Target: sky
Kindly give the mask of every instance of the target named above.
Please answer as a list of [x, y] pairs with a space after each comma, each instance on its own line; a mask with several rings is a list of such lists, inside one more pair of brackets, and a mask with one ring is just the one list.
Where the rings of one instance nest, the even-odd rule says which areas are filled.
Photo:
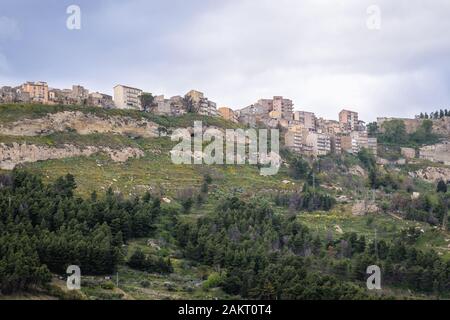
[[[18, 85], [25, 81], [47, 81], [50, 87], [69, 88], [74, 84], [80, 84], [91, 90], [112, 94], [113, 86], [121, 84], [137, 87], [154, 94], [183, 95], [191, 89], [198, 89], [218, 105], [240, 109], [261, 99], [280, 95], [293, 100], [295, 109], [315, 112], [319, 116], [335, 120], [342, 108], [358, 111], [362, 120], [371, 121], [380, 116], [411, 117], [421, 112], [450, 107], [450, 1], [446, 0], [269, 0], [89, 0], [42, 0], [38, 1], [0, 0], [0, 85]], [[65, 23], [70, 16], [66, 11], [70, 5], [78, 5], [81, 11], [81, 30], [69, 30]]]

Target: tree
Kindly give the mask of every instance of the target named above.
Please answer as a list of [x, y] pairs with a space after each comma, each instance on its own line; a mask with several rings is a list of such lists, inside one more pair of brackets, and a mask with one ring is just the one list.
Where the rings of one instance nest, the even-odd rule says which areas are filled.
[[437, 185], [437, 192], [440, 193], [447, 193], [447, 184], [442, 180], [440, 180]]
[[151, 110], [154, 105], [154, 96], [150, 93], [145, 93], [145, 92], [141, 94], [140, 99], [143, 111], [149, 112]]
[[378, 133], [378, 126], [377, 122], [372, 122], [367, 125], [368, 136], [369, 135], [371, 137], [376, 137]]
[[395, 143], [400, 144], [404, 143], [407, 139], [407, 137], [406, 128], [404, 123], [403, 120], [395, 119], [396, 120], [392, 120], [384, 122], [382, 126], [384, 133], [382, 136], [384, 141], [388, 143]]
[[187, 113], [193, 113], [197, 112], [196, 107], [191, 97], [186, 95], [183, 99], [183, 104], [185, 108]]

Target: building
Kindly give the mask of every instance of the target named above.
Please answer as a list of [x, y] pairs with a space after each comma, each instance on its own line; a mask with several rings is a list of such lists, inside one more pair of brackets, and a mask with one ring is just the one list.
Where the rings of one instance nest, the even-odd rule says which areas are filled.
[[22, 85], [20, 89], [21, 92], [28, 94], [31, 102], [47, 104], [48, 102], [49, 95], [48, 94], [48, 86], [46, 82], [42, 82], [41, 81], [37, 82], [27, 82]]
[[219, 116], [219, 112], [217, 111], [217, 107], [216, 103], [213, 102], [206, 98], [202, 92], [195, 90], [190, 90], [185, 96], [189, 98], [190, 98], [197, 113], [207, 116]]
[[165, 99], [164, 95], [159, 95], [154, 98], [154, 103], [156, 106], [156, 113], [160, 115], [171, 115], [172, 113], [171, 106], [171, 102], [169, 99]]
[[73, 85], [70, 97], [73, 100], [74, 104], [86, 104], [89, 97], [89, 90], [85, 89], [83, 86], [79, 85]]
[[320, 156], [326, 155], [331, 153], [331, 140], [329, 135], [319, 133], [309, 132], [305, 138], [304, 136], [304, 152], [315, 157]]
[[285, 146], [291, 150], [295, 152], [299, 153], [303, 152], [303, 140], [304, 128], [300, 126], [293, 126], [288, 129], [288, 130], [285, 135]]
[[140, 98], [142, 94], [142, 90], [135, 88], [122, 85], [116, 85], [114, 88], [114, 102], [116, 107], [120, 109], [129, 109], [142, 110], [142, 106]]
[[28, 93], [24, 93], [20, 95], [17, 88], [14, 88], [9, 86], [5, 86], [0, 88], [0, 103], [4, 103], [25, 102], [29, 102], [30, 98]]
[[367, 147], [370, 153], [376, 157], [378, 153], [378, 149], [377, 138], [368, 138], [368, 147]]
[[88, 105], [100, 107], [107, 109], [109, 109], [114, 108], [114, 104], [112, 96], [97, 92], [94, 92], [89, 94], [88, 99]]
[[226, 107], [222, 107], [218, 109], [218, 111], [221, 117], [229, 121], [230, 121], [237, 123], [238, 122], [238, 118], [236, 113], [230, 108]]
[[358, 117], [358, 113], [353, 111], [345, 110], [344, 108], [339, 114], [339, 123], [340, 123], [343, 130], [349, 132], [358, 130], [359, 122]]
[[186, 114], [186, 109], [184, 103], [183, 97], [179, 96], [174, 96], [170, 98], [171, 111], [172, 115], [176, 116], [180, 116], [184, 114]]
[[339, 154], [343, 154], [342, 153], [341, 136], [337, 135], [331, 135], [330, 137], [331, 149], [331, 153], [339, 155]]
[[301, 125], [305, 128], [310, 130], [311, 131], [316, 131], [316, 117], [314, 113], [305, 111], [297, 111], [293, 113], [293, 121]]
[[293, 116], [293, 104], [292, 100], [288, 99], [285, 99], [281, 96], [275, 96], [273, 97], [272, 106], [272, 111], [273, 111], [281, 115], [280, 119], [292, 120]]

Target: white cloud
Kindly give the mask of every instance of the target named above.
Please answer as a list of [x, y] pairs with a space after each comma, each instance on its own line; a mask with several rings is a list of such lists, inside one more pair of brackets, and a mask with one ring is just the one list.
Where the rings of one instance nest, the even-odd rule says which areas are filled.
[[[361, 112], [364, 117], [373, 119], [381, 113], [411, 115], [412, 106], [417, 110], [436, 107], [430, 103], [448, 102], [449, 96], [439, 82], [449, 67], [450, 42], [447, 34], [450, 29], [450, 6], [448, 1], [434, 1], [425, 5], [420, 1], [397, 2], [393, 4], [389, 1], [378, 1], [382, 14], [381, 31], [369, 31], [366, 26], [368, 1], [295, 1], [291, 0], [271, 1], [242, 0], [238, 1], [229, 1], [213, 10], [202, 12], [193, 23], [168, 38], [168, 43], [179, 55], [179, 63], [172, 67], [183, 77], [176, 80], [178, 84], [184, 86], [191, 84], [203, 89], [213, 98], [217, 97], [219, 103], [242, 107], [261, 97], [282, 94], [294, 99], [297, 108], [314, 108], [321, 115], [335, 118], [340, 107], [352, 107]], [[428, 95], [438, 87], [444, 92], [433, 97]]]

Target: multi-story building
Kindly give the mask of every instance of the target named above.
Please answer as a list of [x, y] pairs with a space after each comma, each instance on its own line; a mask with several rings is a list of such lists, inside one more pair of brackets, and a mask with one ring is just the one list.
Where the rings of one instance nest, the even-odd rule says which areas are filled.
[[77, 104], [86, 104], [89, 97], [89, 90], [85, 89], [83, 86], [79, 85], [73, 85], [72, 87], [72, 91], [70, 97], [76, 105]]
[[28, 102], [29, 100], [29, 95], [24, 93], [22, 99], [18, 93], [18, 92], [17, 88], [13, 88], [9, 86], [5, 86], [0, 88], [0, 103], [13, 103], [17, 101], [24, 102]]
[[235, 122], [236, 123], [238, 122], [238, 118], [236, 114], [231, 108], [225, 107], [220, 107], [218, 110], [219, 113], [221, 117], [229, 121]]
[[285, 135], [285, 146], [291, 150], [295, 152], [300, 153], [303, 151], [303, 142], [304, 128], [300, 126], [296, 125], [289, 128]]
[[304, 127], [305, 128], [310, 130], [311, 131], [316, 131], [316, 118], [315, 114], [311, 112], [301, 111], [295, 111], [293, 114], [293, 120]]
[[218, 116], [219, 114], [217, 110], [217, 106], [215, 102], [210, 101], [206, 98], [202, 92], [194, 90], [190, 90], [186, 95], [186, 97], [189, 97], [194, 105], [194, 107], [197, 112], [198, 113], [202, 115], [211, 116]]
[[350, 135], [342, 135], [340, 136], [341, 152], [353, 153], [353, 141], [354, 141]]
[[309, 132], [305, 138], [304, 136], [304, 152], [315, 157], [320, 156], [326, 155], [331, 153], [331, 140], [329, 135], [318, 133], [313, 132]]
[[142, 106], [140, 97], [142, 94], [142, 90], [135, 88], [122, 85], [116, 85], [114, 88], [114, 102], [116, 107], [120, 109], [129, 109], [142, 110]]
[[26, 93], [29, 95], [31, 102], [41, 103], [46, 104], [48, 103], [48, 86], [46, 82], [38, 81], [40, 82], [27, 82], [22, 85], [20, 89], [21, 92]]
[[358, 113], [353, 111], [345, 110], [344, 108], [339, 114], [339, 122], [341, 125], [343, 130], [349, 132], [358, 130], [359, 126]]
[[165, 99], [164, 95], [159, 95], [154, 98], [154, 103], [156, 106], [156, 113], [162, 115], [170, 115], [172, 114], [171, 109], [171, 103], [169, 99]]
[[331, 148], [331, 153], [339, 155], [339, 154], [343, 154], [342, 153], [341, 136], [337, 135], [332, 135], [330, 136]]
[[285, 99], [281, 96], [274, 96], [273, 98], [272, 107], [272, 111], [276, 112], [280, 114], [282, 119], [291, 120], [292, 120], [293, 116], [293, 104], [292, 100], [289, 99]]
[[186, 109], [184, 103], [183, 97], [179, 96], [174, 96], [170, 98], [171, 110], [172, 115], [177, 116], [178, 116], [182, 115], [186, 113]]
[[373, 154], [371, 155], [377, 156], [378, 152], [378, 149], [377, 138], [368, 138], [368, 150]]
[[[283, 120], [287, 120], [288, 122], [293, 120], [293, 105], [292, 100], [286, 99], [280, 96], [274, 96], [273, 99], [259, 99], [256, 103], [244, 108], [239, 111], [239, 121], [252, 126], [256, 125], [258, 123], [262, 123], [270, 127], [274, 127], [278, 125]], [[286, 125], [286, 121], [282, 122]], [[284, 125], [286, 127], [288, 126]]]

